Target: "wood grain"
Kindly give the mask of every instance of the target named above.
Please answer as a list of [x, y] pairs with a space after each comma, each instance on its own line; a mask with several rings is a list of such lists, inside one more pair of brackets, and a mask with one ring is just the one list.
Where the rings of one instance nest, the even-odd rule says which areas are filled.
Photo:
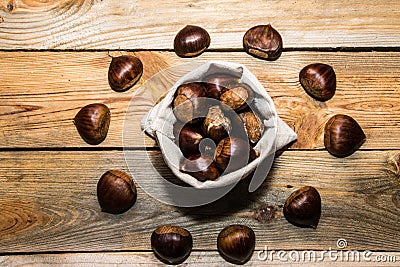
[[[89, 267], [112, 266], [126, 267], [139, 266], [165, 266], [150, 252], [117, 252], [109, 253], [79, 253], [22, 255], [0, 256], [0, 266], [16, 267], [19, 266], [72, 266]], [[348, 261], [344, 253], [343, 260], [335, 260], [335, 253], [331, 258], [326, 254], [324, 254], [320, 251], [316, 251], [316, 257], [312, 256], [311, 260], [307, 260], [308, 251], [299, 251], [300, 260], [296, 260], [296, 254], [292, 255], [294, 260], [290, 260], [289, 255], [290, 251], [283, 251], [285, 254], [279, 258], [276, 253], [271, 255], [275, 256], [271, 259], [263, 260], [263, 253], [259, 259], [258, 255], [259, 251], [254, 251], [252, 259], [243, 266], [264, 266], [268, 263], [268, 266], [326, 266], [328, 267], [333, 266], [354, 267], [356, 262], [365, 266], [397, 266], [400, 259], [400, 253], [396, 252], [371, 252], [371, 255], [363, 259], [362, 255], [363, 251], [360, 252], [360, 261], [354, 260], [350, 254]], [[193, 251], [183, 265], [194, 266], [235, 266], [232, 264], [228, 263], [215, 251]], [[301, 255], [306, 255], [302, 261]]]
[[[181, 76], [200, 64], [210, 60], [225, 60], [243, 64], [249, 68], [261, 82], [273, 99], [279, 115], [298, 135], [298, 141], [291, 147], [298, 149], [323, 148], [323, 127], [328, 118], [337, 113], [345, 113], [355, 118], [366, 132], [367, 140], [361, 149], [394, 149], [400, 141], [400, 107], [399, 98], [400, 88], [400, 53], [384, 52], [337, 53], [333, 52], [285, 52], [277, 62], [267, 62], [256, 59], [241, 52], [219, 53], [206, 53], [198, 59], [181, 59], [169, 52], [141, 52], [135, 53], [143, 62], [144, 68], [143, 76], [134, 88], [124, 93], [116, 93], [110, 89], [107, 79], [108, 66], [111, 60], [107, 52], [1, 52], [0, 57], [0, 99], [0, 147], [7, 148], [22, 147], [89, 147], [78, 135], [72, 120], [81, 107], [87, 104], [97, 102], [104, 103], [110, 107], [112, 116], [109, 134], [100, 147], [120, 147], [124, 145], [122, 137], [125, 122], [133, 124], [130, 134], [132, 147], [155, 146], [154, 141], [142, 134], [139, 123], [142, 118], [161, 94]], [[323, 103], [314, 100], [305, 93], [298, 81], [298, 74], [302, 67], [313, 62], [323, 62], [333, 66], [337, 75], [337, 91], [332, 100]], [[128, 105], [135, 107], [127, 114]], [[111, 55], [118, 55], [123, 52], [112, 52]], [[138, 90], [135, 100], [131, 103], [132, 98]]]
[[136, 1], [122, 0], [117, 2], [110, 0], [54, 0], [50, 1], [28, 0], [1, 0], [0, 15], [3, 19], [0, 25], [0, 49], [168, 49], [172, 49], [173, 39], [177, 32], [187, 24], [195, 24], [203, 27], [209, 31], [212, 41], [210, 49], [235, 48], [242, 49], [242, 39], [245, 32], [253, 26], [270, 22], [282, 34], [285, 48], [295, 48], [323, 47], [327, 48], [346, 47], [398, 47], [400, 36], [398, 29], [400, 22], [400, 3], [395, 0], [375, 1], [369, 0], [345, 1], [333, 0], [321, 2], [311, 2], [304, 0], [287, 2], [283, 3], [279, 0], [267, 1], [258, 0], [251, 3], [235, 0], [226, 0], [216, 3], [210, 0], [200, 1], [149, 2], [144, 0]]
[[[45, 0], [0, 0], [0, 262], [0, 266], [163, 266], [152, 254], [149, 240], [152, 231], [161, 224], [177, 224], [190, 230], [194, 239], [194, 251], [183, 265], [204, 266], [231, 266], [220, 257], [216, 248], [216, 236], [227, 224], [240, 223], [252, 227], [257, 235], [256, 251], [247, 266], [397, 266], [400, 259], [400, 149], [400, 97], [400, 2], [396, 0], [314, 1], [247, 1], [229, 0], [179, 1]], [[253, 193], [248, 192], [249, 179], [242, 181], [227, 195], [215, 202], [201, 207], [187, 208], [174, 207], [155, 200], [144, 191], [149, 187], [155, 188], [160, 195], [168, 193], [159, 179], [178, 182], [164, 163], [161, 154], [154, 141], [142, 133], [139, 122], [154, 103], [175, 81], [192, 69], [209, 60], [223, 60], [244, 64], [259, 80], [273, 99], [279, 115], [298, 135], [298, 140], [287, 150], [276, 156], [272, 169], [259, 189]], [[100, 176], [109, 169], [131, 170], [138, 186], [138, 200], [134, 207], [121, 216], [102, 213], [97, 202], [96, 185]], [[332, 157], [323, 147], [323, 130], [325, 122], [336, 113], [345, 113], [355, 118], [366, 132], [367, 140], [358, 152], [344, 159]], [[291, 192], [304, 185], [311, 185], [317, 188], [322, 198], [322, 215], [317, 230], [295, 227], [287, 222], [282, 213], [282, 205]], [[112, 116], [109, 134], [100, 146], [89, 146], [78, 135], [72, 120], [81, 107], [97, 101], [110, 107]], [[261, 249], [292, 251], [315, 250], [320, 257], [322, 250], [337, 249], [337, 239], [346, 238], [348, 250], [372, 250], [371, 261], [352, 262], [331, 259], [327, 254], [322, 261], [281, 262], [275, 253], [274, 260], [262, 261], [256, 257]], [[243, 52], [242, 37], [250, 27], [269, 22], [282, 34], [285, 51], [277, 61], [269, 62], [254, 58]], [[303, 66], [317, 62], [331, 64], [336, 72], [338, 84], [334, 98], [324, 103], [313, 100], [304, 91], [298, 81], [298, 74]], [[127, 92], [117, 93], [111, 90], [106, 79], [111, 56], [128, 53], [137, 55], [144, 63], [144, 73], [136, 86]], [[202, 25], [211, 35], [211, 45], [205, 53], [195, 58], [179, 58], [173, 51], [173, 40], [177, 32], [187, 24]], [[126, 126], [130, 126], [128, 135], [123, 133]]]
[[[125, 156], [133, 165], [133, 175], [139, 183], [138, 200], [132, 209], [121, 215], [113, 215], [100, 212], [96, 196], [96, 185], [99, 178], [107, 169], [128, 169], [122, 151], [26, 151], [0, 152], [0, 212], [0, 251], [4, 253], [27, 252], [52, 252], [150, 250], [149, 238], [152, 231], [161, 224], [178, 224], [190, 230], [194, 238], [194, 250], [215, 250], [215, 239], [221, 229], [228, 224], [239, 223], [248, 225], [255, 230], [257, 238], [257, 249], [261, 249], [266, 245], [272, 249], [327, 249], [335, 246], [338, 238], [346, 238], [349, 249], [399, 251], [399, 245], [400, 179], [390, 171], [390, 154], [385, 151], [360, 151], [345, 160], [331, 157], [324, 151], [286, 151], [276, 159], [272, 170], [261, 188], [254, 193], [248, 193], [248, 180], [244, 180], [230, 193], [214, 203], [195, 208], [181, 208], [170, 206], [154, 200], [143, 191], [146, 182], [156, 188], [161, 185], [155, 177], [157, 172], [167, 179], [173, 179], [172, 172], [164, 165], [159, 151], [130, 150]], [[284, 218], [281, 211], [284, 201], [292, 191], [304, 185], [311, 185], [319, 189], [323, 203], [322, 216], [317, 230], [299, 228], [291, 225]], [[273, 206], [272, 219], [266, 220], [267, 214], [259, 213], [264, 206]], [[151, 163], [157, 162], [155, 169]], [[393, 151], [397, 156], [400, 151]]]

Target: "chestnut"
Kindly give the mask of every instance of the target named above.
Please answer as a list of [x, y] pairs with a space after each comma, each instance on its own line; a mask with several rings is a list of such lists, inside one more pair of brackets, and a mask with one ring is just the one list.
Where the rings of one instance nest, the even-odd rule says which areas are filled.
[[219, 170], [217, 166], [213, 161], [212, 157], [206, 154], [196, 154], [198, 155], [193, 155], [185, 159], [181, 167], [181, 172], [187, 173], [196, 178], [200, 181], [212, 180], [216, 180], [220, 175]]
[[180, 122], [192, 124], [199, 122], [207, 114], [208, 106], [207, 96], [205, 86], [205, 84], [201, 82], [191, 82], [189, 83], [183, 84], [178, 87], [176, 93], [173, 103], [174, 110], [173, 111], [176, 117]]
[[313, 187], [309, 186], [305, 186], [293, 192], [286, 200], [283, 208], [283, 212], [286, 219], [295, 226], [316, 228], [318, 224], [320, 218], [321, 212], [321, 199], [319, 194], [317, 190]]
[[227, 136], [231, 130], [231, 122], [229, 118], [225, 116], [225, 115], [222, 110], [219, 106], [213, 106], [209, 108], [208, 113], [202, 125], [202, 131], [208, 136], [216, 143], [217, 143]]
[[214, 156], [214, 160], [219, 168], [228, 172], [234, 171], [239, 169], [247, 165], [247, 163], [253, 160], [258, 156], [254, 149], [250, 146], [248, 142], [240, 138], [234, 137], [226, 137], [219, 142], [216, 148]]
[[116, 214], [120, 214], [125, 212], [129, 210], [135, 203], [137, 199], [137, 192], [136, 187], [133, 181], [131, 176], [124, 172], [119, 170], [111, 170], [104, 173], [99, 180], [97, 186], [97, 197], [102, 211], [107, 213]]
[[178, 226], [168, 225], [163, 225], [154, 230], [151, 236], [151, 246], [155, 255], [163, 262], [167, 264], [179, 264], [185, 261], [190, 254], [193, 246], [192, 236], [189, 231], [183, 228]]
[[205, 49], [209, 47], [211, 40], [209, 35], [207, 31], [199, 26], [192, 25], [188, 25], [180, 30], [177, 34], [174, 40], [174, 50], [177, 55], [181, 57], [194, 57], [200, 55]]
[[185, 124], [180, 130], [178, 134], [178, 145], [183, 155], [186, 157], [199, 153], [199, 145], [203, 138], [203, 134], [198, 127], [194, 127], [193, 125]]
[[264, 125], [260, 119], [253, 111], [249, 110], [241, 113], [239, 115], [244, 125], [244, 128], [251, 144], [254, 145], [260, 140], [264, 129]]
[[250, 87], [244, 84], [237, 84], [235, 87], [221, 94], [220, 99], [221, 103], [222, 103], [232, 109], [239, 112], [247, 108], [252, 101], [254, 97], [254, 93]]
[[282, 38], [278, 31], [273, 28], [270, 24], [266, 25], [258, 25], [253, 27], [246, 32], [243, 38], [243, 44], [245, 51], [249, 54], [259, 58], [265, 59], [271, 61], [277, 60], [280, 56], [282, 52], [283, 48], [283, 43]]
[[109, 127], [110, 121], [110, 110], [106, 105], [99, 103], [91, 104], [85, 106], [78, 112], [74, 118], [74, 123], [76, 127], [78, 132], [84, 141], [89, 144], [93, 145], [97, 145], [104, 141], [107, 135]]
[[251, 257], [255, 248], [255, 235], [253, 230], [247, 226], [243, 225], [236, 224], [225, 227], [219, 234], [217, 240], [217, 247], [220, 254], [225, 260], [231, 263], [236, 264], [243, 264], [247, 262]]
[[309, 95], [314, 98], [321, 101], [326, 101], [330, 99], [334, 96], [336, 89], [336, 76], [335, 72], [331, 66], [326, 64], [320, 63], [314, 63], [306, 66], [300, 71], [299, 76], [299, 80], [302, 86]]
[[324, 132], [324, 144], [329, 153], [337, 157], [345, 157], [350, 155], [354, 153], [365, 141], [366, 137], [360, 125], [351, 117], [347, 115], [341, 114], [337, 114], [330, 118], [325, 125]]
[[223, 74], [215, 73], [217, 74], [212, 74], [203, 79], [207, 82], [207, 95], [212, 98], [219, 100], [221, 95], [222, 94], [239, 83], [239, 78], [227, 74]]
[[110, 86], [114, 91], [121, 92], [125, 91], [132, 87], [140, 78], [143, 72], [143, 65], [140, 59], [134, 56], [128, 55], [121, 55], [123, 56], [113, 57], [109, 67], [108, 76], [108, 81]]

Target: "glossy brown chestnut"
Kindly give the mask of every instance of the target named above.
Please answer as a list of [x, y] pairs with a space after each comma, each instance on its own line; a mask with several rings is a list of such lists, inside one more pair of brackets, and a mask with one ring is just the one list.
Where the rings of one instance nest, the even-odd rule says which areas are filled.
[[187, 124], [181, 128], [179, 135], [178, 144], [178, 145], [181, 151], [185, 157], [188, 157], [192, 155], [200, 153], [199, 149], [199, 145], [203, 138], [203, 134], [198, 127], [195, 127], [191, 125]]
[[252, 101], [254, 96], [254, 94], [250, 87], [244, 84], [238, 84], [233, 88], [221, 94], [220, 99], [221, 103], [222, 103], [232, 109], [239, 112], [247, 108]]
[[188, 25], [180, 30], [176, 36], [174, 40], [174, 50], [177, 55], [181, 57], [194, 57], [200, 55], [205, 49], [209, 47], [211, 39], [207, 31], [201, 27], [192, 25]]
[[360, 125], [351, 117], [347, 115], [337, 114], [328, 120], [325, 125], [324, 134], [324, 144], [329, 153], [337, 157], [345, 157], [350, 155], [354, 153], [365, 141], [366, 137]]
[[217, 73], [207, 76], [204, 80], [206, 81], [207, 85], [207, 95], [212, 98], [219, 100], [221, 95], [222, 94], [228, 90], [236, 86], [239, 82], [239, 78], [226, 74], [221, 74]]
[[316, 63], [305, 66], [300, 72], [299, 75], [299, 80], [302, 86], [309, 95], [314, 98], [321, 101], [326, 101], [330, 99], [334, 96], [336, 89], [336, 75], [332, 67], [326, 64], [320, 63]]
[[102, 211], [113, 214], [120, 214], [125, 212], [129, 210], [135, 203], [137, 199], [137, 194], [136, 187], [133, 181], [131, 176], [124, 172], [119, 170], [110, 170], [103, 174], [99, 180], [97, 186], [97, 197]]
[[110, 111], [106, 105], [99, 103], [90, 104], [82, 108], [76, 115], [74, 119], [74, 123], [76, 127], [78, 132], [84, 141], [92, 145], [97, 145], [104, 141], [107, 135], [109, 127], [110, 121]]
[[198, 122], [206, 116], [208, 109], [207, 96], [205, 86], [205, 84], [200, 82], [193, 82], [189, 83], [183, 84], [178, 87], [173, 103], [174, 110], [173, 111], [177, 119], [183, 123], [193, 124]]
[[216, 180], [220, 175], [218, 168], [214, 162], [212, 157], [205, 154], [196, 154], [198, 155], [193, 155], [185, 159], [181, 167], [181, 172], [187, 173], [196, 178], [200, 181], [212, 180]]
[[253, 27], [246, 32], [243, 38], [243, 45], [246, 52], [253, 56], [271, 61], [277, 60], [280, 56], [282, 52], [283, 46], [281, 35], [269, 24], [267, 25], [258, 25]]
[[125, 91], [132, 87], [139, 80], [142, 75], [143, 71], [143, 65], [140, 59], [134, 56], [128, 55], [121, 55], [123, 56], [113, 57], [109, 67], [108, 76], [108, 81], [110, 86], [114, 91], [121, 92]]
[[317, 190], [313, 187], [309, 186], [305, 186], [297, 190], [290, 195], [287, 199], [284, 205], [283, 210], [284, 215], [287, 220], [288, 221], [296, 226], [317, 228], [321, 213], [321, 199], [319, 194]]
[[226, 261], [236, 264], [243, 264], [247, 262], [251, 257], [253, 253], [255, 246], [255, 236], [254, 231], [250, 228], [246, 226], [242, 225], [231, 225], [224, 228], [219, 234], [217, 240], [217, 247], [220, 254]]
[[225, 116], [225, 115], [222, 110], [219, 106], [213, 106], [209, 108], [208, 113], [202, 125], [202, 131], [216, 143], [220, 141], [224, 138], [228, 136], [229, 132], [231, 132], [231, 122], [229, 118]]
[[258, 156], [254, 149], [250, 146], [248, 142], [240, 138], [232, 137], [226, 137], [218, 143], [215, 152], [214, 157], [214, 161], [220, 169], [224, 170], [227, 172], [235, 171], [247, 165], [247, 163], [253, 160]]
[[163, 225], [154, 230], [151, 236], [151, 246], [155, 255], [163, 262], [167, 264], [179, 264], [185, 261], [190, 254], [193, 245], [192, 236], [189, 231], [183, 228], [178, 226], [168, 225]]
[[260, 119], [253, 111], [249, 110], [241, 113], [239, 115], [244, 125], [244, 128], [249, 139], [252, 145], [255, 145], [261, 138], [264, 129], [264, 125]]

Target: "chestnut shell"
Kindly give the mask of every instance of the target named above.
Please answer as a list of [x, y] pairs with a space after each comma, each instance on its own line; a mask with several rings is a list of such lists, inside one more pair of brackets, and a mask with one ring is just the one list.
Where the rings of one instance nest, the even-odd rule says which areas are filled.
[[222, 94], [239, 83], [239, 78], [227, 74], [223, 74], [217, 73], [216, 74], [212, 74], [203, 79], [207, 82], [207, 95], [212, 98], [219, 100], [221, 95]]
[[221, 103], [234, 110], [238, 112], [239, 112], [249, 107], [249, 103], [250, 105], [254, 98], [254, 94], [252, 90], [248, 85], [244, 84], [237, 84], [237, 85], [229, 90], [228, 90], [222, 94], [221, 93], [220, 99]]
[[337, 114], [330, 118], [325, 125], [324, 132], [324, 144], [329, 153], [337, 157], [345, 157], [350, 155], [354, 153], [365, 141], [366, 137], [360, 125], [351, 117], [347, 115], [341, 114]]
[[177, 55], [181, 57], [194, 57], [200, 55], [205, 49], [209, 47], [211, 40], [209, 35], [207, 31], [199, 26], [191, 25], [187, 25], [182, 29], [178, 32], [174, 40], [174, 50]]
[[109, 85], [114, 91], [121, 92], [125, 91], [132, 87], [139, 80], [142, 75], [143, 71], [143, 65], [140, 59], [134, 56], [126, 55], [121, 55], [123, 56], [113, 57], [109, 67], [108, 76]]
[[208, 105], [207, 95], [204, 83], [200, 82], [191, 82], [180, 85], [177, 89], [173, 103], [174, 110], [173, 111], [176, 117], [180, 122], [185, 123], [193, 124], [198, 122], [206, 116], [209, 104]]
[[227, 136], [231, 131], [232, 127], [231, 124], [231, 120], [223, 113], [222, 109], [218, 106], [213, 106], [209, 108], [208, 113], [202, 124], [202, 131], [208, 136], [216, 143], [217, 143]]
[[185, 159], [181, 167], [181, 171], [189, 174], [194, 177], [200, 181], [212, 180], [216, 180], [220, 175], [217, 165], [213, 162], [213, 158], [211, 156], [204, 154], [196, 154], [198, 155], [193, 155]]
[[252, 145], [255, 145], [261, 138], [262, 134], [264, 130], [264, 125], [260, 119], [253, 111], [249, 110], [241, 113], [239, 115], [242, 121], [247, 135]]
[[200, 153], [199, 148], [200, 142], [201, 142], [204, 136], [203, 135], [199, 128], [188, 124], [185, 124], [180, 130], [178, 134], [178, 145], [181, 151], [185, 157], [188, 157], [192, 155]]
[[278, 31], [273, 28], [270, 24], [266, 25], [258, 25], [251, 28], [246, 32], [243, 38], [243, 45], [246, 52], [256, 57], [264, 59], [271, 61], [277, 60], [280, 56], [282, 52], [283, 48], [283, 43], [282, 38]]
[[306, 66], [300, 71], [299, 76], [299, 80], [302, 86], [309, 95], [314, 98], [320, 101], [326, 101], [330, 99], [334, 96], [336, 89], [336, 75], [332, 67], [329, 65], [321, 63], [314, 63]]
[[321, 199], [319, 194], [317, 190], [313, 187], [309, 186], [305, 186], [293, 192], [287, 199], [284, 205], [283, 210], [284, 215], [287, 220], [295, 226], [316, 228], [318, 224], [320, 218], [321, 212]]
[[219, 234], [217, 240], [217, 247], [220, 254], [226, 261], [236, 264], [243, 264], [248, 261], [251, 257], [253, 253], [255, 246], [255, 242], [256, 238], [253, 230], [245, 225], [231, 225], [224, 228]]
[[[220, 169], [230, 172], [237, 170], [247, 165], [247, 163], [253, 160], [257, 157], [257, 153], [255, 151], [248, 142], [240, 138], [234, 137], [226, 137], [219, 142], [216, 148], [214, 156], [214, 161]], [[245, 157], [247, 154], [247, 158]]]
[[110, 111], [106, 105], [99, 103], [94, 103], [83, 107], [76, 115], [74, 118], [74, 123], [76, 127], [78, 132], [84, 141], [89, 144], [93, 145], [97, 145], [104, 141], [107, 135], [111, 118]]
[[163, 262], [167, 264], [179, 264], [185, 261], [190, 254], [193, 245], [192, 236], [189, 231], [183, 228], [178, 226], [168, 225], [163, 225], [154, 230], [151, 236], [151, 246], [155, 255]]
[[119, 170], [111, 170], [104, 173], [99, 180], [97, 186], [97, 195], [98, 201], [103, 212], [114, 214], [120, 214], [125, 212], [129, 210], [135, 203], [137, 199], [137, 192], [136, 187], [133, 181], [131, 176], [124, 172]]

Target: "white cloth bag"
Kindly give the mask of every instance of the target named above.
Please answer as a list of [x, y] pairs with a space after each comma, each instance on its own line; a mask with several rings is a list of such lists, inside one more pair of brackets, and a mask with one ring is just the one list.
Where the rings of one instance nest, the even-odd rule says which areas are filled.
[[[265, 89], [251, 72], [244, 65], [222, 61], [212, 61], [204, 64], [185, 75], [176, 82], [168, 92], [163, 100], [152, 108], [141, 121], [141, 127], [147, 134], [155, 138], [162, 152], [165, 162], [177, 177], [188, 184], [196, 188], [213, 188], [225, 186], [233, 183], [237, 183], [240, 179], [245, 178], [255, 170], [259, 164], [268, 158], [273, 158], [274, 153], [291, 142], [297, 139], [296, 133], [278, 117], [272, 100]], [[177, 120], [173, 113], [172, 104], [175, 92], [179, 85], [189, 82], [200, 81], [205, 77], [216, 73], [233, 75], [240, 78], [240, 82], [247, 84], [252, 88], [255, 94], [255, 98], [251, 106], [256, 110], [264, 124], [264, 131], [261, 138], [254, 149], [259, 152], [260, 156], [244, 167], [233, 172], [221, 175], [217, 180], [202, 182], [188, 174], [182, 172], [178, 169], [183, 156], [179, 148], [174, 142], [173, 125]], [[265, 178], [268, 173], [265, 173]]]

